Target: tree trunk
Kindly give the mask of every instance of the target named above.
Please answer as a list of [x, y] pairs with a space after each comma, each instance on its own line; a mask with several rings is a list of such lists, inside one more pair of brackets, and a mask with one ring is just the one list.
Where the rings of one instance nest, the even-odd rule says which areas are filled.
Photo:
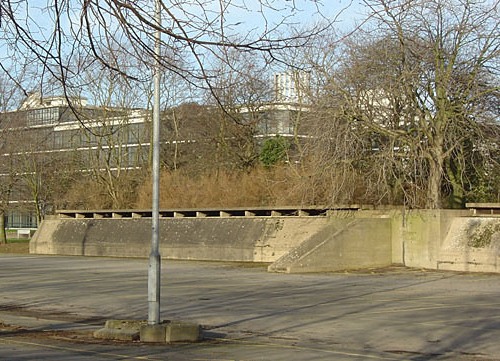
[[7, 241], [5, 225], [5, 213], [2, 209], [0, 212], [0, 244], [6, 244]]
[[441, 148], [436, 148], [431, 151], [431, 155], [429, 158], [429, 182], [427, 191], [427, 195], [426, 208], [433, 209], [437, 209], [441, 207], [441, 186], [443, 174], [443, 168], [444, 156]]
[[452, 161], [449, 157], [446, 162], [446, 170], [449, 181], [451, 188], [451, 193], [448, 198], [448, 205], [450, 208], [457, 209], [463, 208], [465, 204], [465, 193], [464, 188], [460, 180], [460, 175], [462, 172], [462, 168], [459, 161], [452, 165]]

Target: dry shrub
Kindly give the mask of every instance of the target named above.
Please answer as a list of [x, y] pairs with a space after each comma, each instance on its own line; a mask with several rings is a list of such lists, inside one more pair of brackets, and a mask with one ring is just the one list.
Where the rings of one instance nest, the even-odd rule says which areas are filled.
[[[227, 207], [243, 207], [297, 205], [304, 204], [303, 188], [304, 178], [294, 168], [286, 166], [268, 169], [257, 167], [247, 171], [236, 170], [232, 171], [207, 172], [196, 177], [189, 176], [179, 171], [165, 171], [161, 174], [160, 183], [160, 208], [204, 208]], [[151, 208], [151, 179], [142, 185], [138, 191], [138, 200], [135, 207], [142, 208]]]
[[120, 178], [115, 178], [113, 185], [115, 193], [111, 195], [109, 184], [97, 180], [90, 176], [85, 176], [74, 182], [66, 193], [63, 198], [63, 203], [57, 208], [76, 209], [124, 209], [131, 208], [135, 205], [137, 196], [137, 186], [142, 180], [143, 175], [136, 172], [129, 172], [126, 174], [122, 174]]
[[106, 195], [101, 186], [96, 182], [89, 178], [85, 178], [73, 184], [73, 185], [64, 196], [64, 203], [58, 208], [65, 209], [105, 209], [110, 208], [110, 205]]
[[[164, 209], [175, 208], [221, 208], [275, 206], [329, 206], [341, 203], [351, 203], [357, 201], [355, 191], [358, 187], [354, 176], [349, 182], [326, 173], [320, 173], [314, 169], [299, 165], [295, 166], [289, 164], [269, 168], [255, 167], [249, 170], [215, 170], [195, 175], [180, 170], [174, 171], [163, 171], [160, 177], [160, 207]], [[152, 195], [151, 176], [147, 174], [137, 175], [134, 179], [126, 178], [120, 186], [119, 206], [115, 207], [105, 186], [88, 177], [74, 183], [64, 197], [58, 208], [75, 209], [96, 209], [131, 208], [150, 209], [152, 204]], [[142, 180], [141, 184], [137, 187], [135, 182]]]

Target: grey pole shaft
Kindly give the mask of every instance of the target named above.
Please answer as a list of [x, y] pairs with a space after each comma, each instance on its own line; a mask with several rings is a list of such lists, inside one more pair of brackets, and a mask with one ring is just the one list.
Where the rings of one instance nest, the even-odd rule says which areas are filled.
[[[152, 234], [151, 251], [149, 259], [148, 278], [148, 325], [156, 325], [160, 323], [160, 303], [161, 257], [159, 251], [159, 189], [160, 167], [159, 151], [160, 145], [160, 81], [161, 77], [160, 60], [161, 50], [160, 46], [161, 38], [161, 34], [158, 29], [155, 34], [155, 57], [154, 80], [153, 117], [152, 123], [153, 127], [153, 135], [152, 144], [153, 148], [152, 171]], [[156, 10], [155, 17], [158, 28], [161, 24], [161, 11], [160, 0], [156, 0], [155, 4]]]

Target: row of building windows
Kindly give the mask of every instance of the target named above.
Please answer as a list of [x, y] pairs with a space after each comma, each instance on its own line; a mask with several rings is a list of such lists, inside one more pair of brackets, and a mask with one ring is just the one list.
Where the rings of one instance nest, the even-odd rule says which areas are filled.
[[120, 168], [122, 169], [127, 168], [134, 168], [143, 166], [148, 161], [149, 148], [139, 145], [128, 145], [114, 148], [96, 149], [80, 149], [72, 155], [78, 157], [84, 170], [91, 169]]
[[60, 115], [60, 107], [53, 107], [51, 108], [47, 108], [35, 109], [27, 111], [26, 116], [28, 126], [35, 126], [44, 125], [55, 124], [59, 121]]
[[5, 221], [6, 229], [11, 229], [26, 228], [33, 229], [38, 227], [37, 220], [36, 216], [35, 216], [34, 212], [18, 211], [12, 210], [14, 211], [8, 211], [5, 217]]
[[[149, 142], [149, 132], [142, 123], [138, 124], [131, 124], [118, 128], [113, 129], [99, 128], [95, 128], [90, 130], [84, 129], [61, 130], [52, 132], [53, 142], [53, 149], [66, 149], [83, 147], [96, 146], [104, 147], [109, 146], [115, 146], [131, 144], [145, 143]], [[50, 148], [50, 140], [48, 140], [48, 145]]]

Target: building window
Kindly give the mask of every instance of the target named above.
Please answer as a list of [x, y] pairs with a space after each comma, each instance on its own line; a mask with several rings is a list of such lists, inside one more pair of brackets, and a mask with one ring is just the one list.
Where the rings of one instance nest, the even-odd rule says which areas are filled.
[[37, 228], [37, 224], [36, 215], [32, 212], [12, 211], [8, 211], [5, 220], [6, 228], [12, 229], [13, 228]]
[[59, 120], [59, 107], [51, 107], [53, 108], [32, 109], [27, 112], [27, 120], [28, 126], [46, 125], [51, 124], [56, 124]]

